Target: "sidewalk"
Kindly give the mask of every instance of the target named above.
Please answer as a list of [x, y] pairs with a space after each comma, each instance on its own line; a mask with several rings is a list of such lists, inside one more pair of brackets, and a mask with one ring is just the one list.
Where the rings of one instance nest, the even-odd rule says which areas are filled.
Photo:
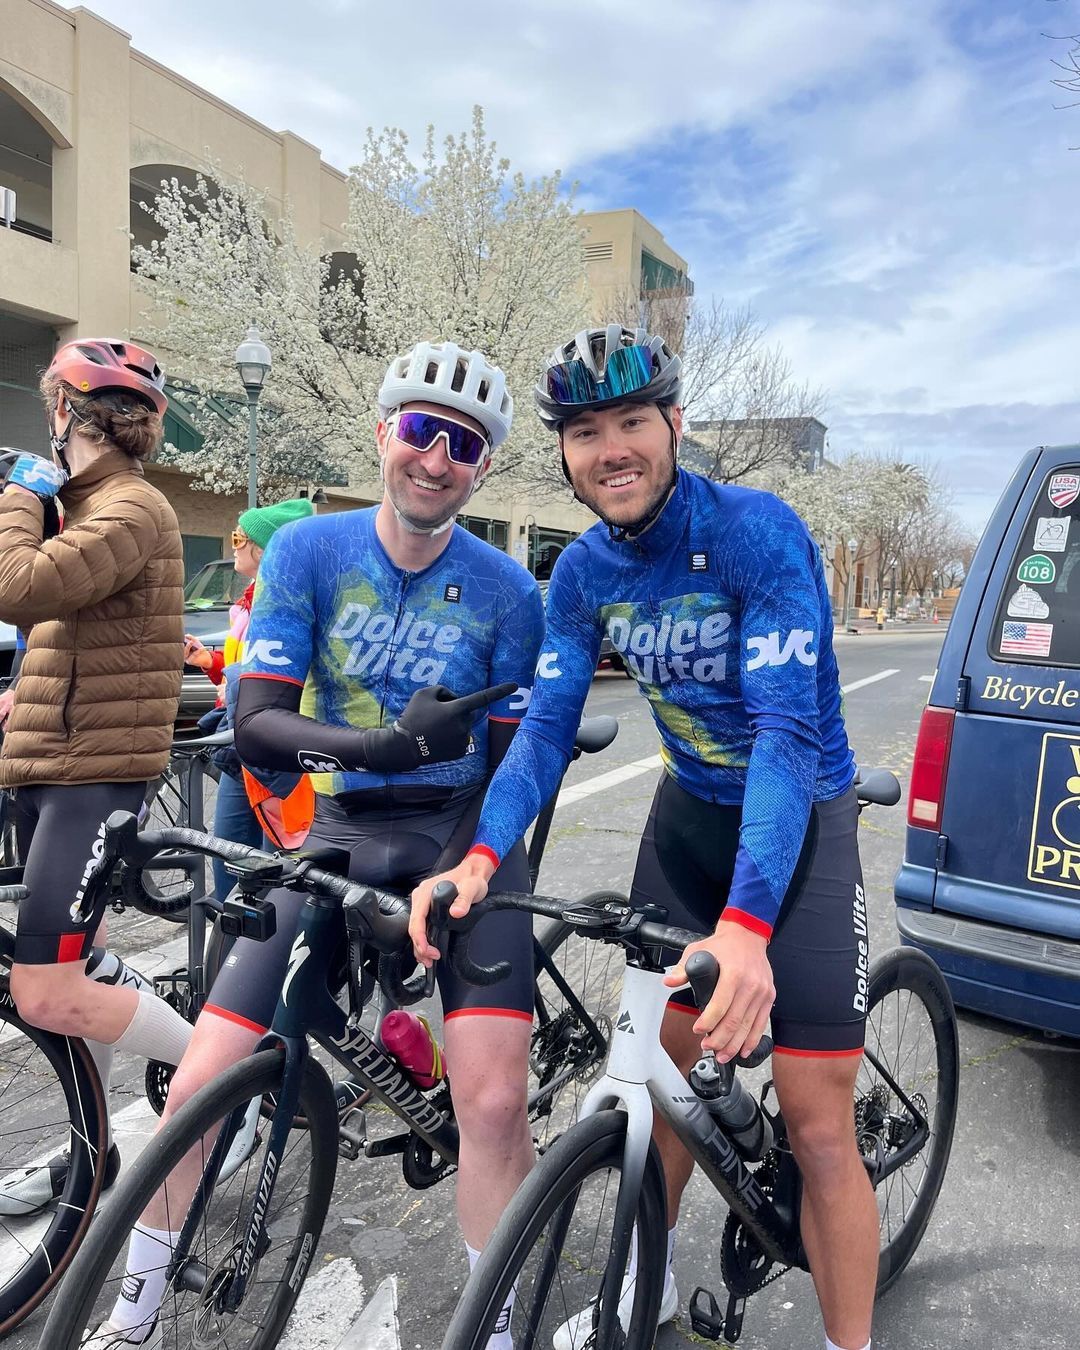
[[908, 633], [944, 633], [948, 626], [948, 619], [944, 618], [935, 623], [928, 620], [918, 620], [909, 622], [897, 621], [887, 621], [883, 630], [879, 630], [874, 619], [857, 619], [850, 621], [846, 629], [842, 628], [838, 622], [834, 627], [834, 639], [845, 636], [896, 635]]

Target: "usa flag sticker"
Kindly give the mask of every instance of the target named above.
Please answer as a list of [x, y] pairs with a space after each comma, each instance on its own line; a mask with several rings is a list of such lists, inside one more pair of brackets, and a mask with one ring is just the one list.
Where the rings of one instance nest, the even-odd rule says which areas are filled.
[[1003, 624], [999, 650], [1002, 655], [1008, 654], [1045, 657], [1049, 655], [1054, 625], [1045, 623], [1007, 621]]
[[1048, 496], [1055, 508], [1062, 509], [1072, 504], [1080, 494], [1080, 475], [1069, 473], [1059, 473], [1051, 476], [1048, 489]]

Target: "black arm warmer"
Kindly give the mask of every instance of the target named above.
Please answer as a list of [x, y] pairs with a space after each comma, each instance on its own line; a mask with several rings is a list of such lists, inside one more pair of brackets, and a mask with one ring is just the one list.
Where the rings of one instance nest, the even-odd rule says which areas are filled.
[[432, 872], [433, 876], [459, 864], [473, 843], [477, 826], [491, 778], [506, 754], [519, 724], [514, 722], [488, 720], [488, 774], [463, 813], [442, 852]]
[[256, 769], [283, 771], [328, 772], [367, 770], [382, 773], [407, 771], [417, 766], [413, 741], [389, 728], [361, 730], [323, 724], [299, 713], [302, 687], [294, 682], [248, 675], [240, 679], [235, 720], [235, 748], [241, 759]]

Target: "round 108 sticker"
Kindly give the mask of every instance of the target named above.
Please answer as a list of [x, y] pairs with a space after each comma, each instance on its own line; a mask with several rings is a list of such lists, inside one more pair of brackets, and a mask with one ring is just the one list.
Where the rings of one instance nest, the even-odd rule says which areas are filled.
[[1025, 559], [1018, 568], [1017, 579], [1022, 582], [1029, 584], [1050, 584], [1056, 579], [1056, 570], [1054, 562], [1044, 554], [1034, 554]]

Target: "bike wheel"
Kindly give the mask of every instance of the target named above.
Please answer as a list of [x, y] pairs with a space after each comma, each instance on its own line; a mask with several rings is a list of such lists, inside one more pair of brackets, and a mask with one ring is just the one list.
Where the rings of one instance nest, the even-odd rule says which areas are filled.
[[[147, 867], [141, 874], [142, 902], [137, 905], [146, 912], [173, 922], [186, 922], [189, 900], [195, 889], [195, 881], [189, 870], [158, 865]], [[187, 825], [190, 819], [188, 805], [184, 796], [181, 778], [170, 765], [158, 779], [150, 783], [147, 789], [142, 827], [151, 830]]]
[[888, 1290], [909, 1262], [924, 1233], [942, 1185], [950, 1152], [957, 1109], [959, 1073], [957, 1026], [951, 996], [939, 969], [926, 954], [904, 947], [885, 954], [874, 963], [869, 977], [866, 1046], [855, 1091], [856, 1132], [860, 1150], [867, 1159], [885, 1161], [911, 1140], [918, 1123], [893, 1087], [895, 1083], [929, 1124], [929, 1135], [921, 1149], [908, 1161], [887, 1174], [877, 1187], [881, 1240], [877, 1293]]
[[[600, 1292], [608, 1254], [626, 1138], [626, 1115], [620, 1111], [603, 1111], [578, 1123], [553, 1144], [516, 1192], [489, 1241], [447, 1328], [442, 1350], [484, 1350], [513, 1288], [517, 1291], [509, 1328], [519, 1350], [582, 1349], [591, 1345], [591, 1326], [557, 1340], [555, 1334], [593, 1302]], [[628, 1316], [621, 1350], [647, 1350], [655, 1339], [666, 1259], [665, 1187], [655, 1149], [651, 1148], [639, 1198], [637, 1214], [638, 1255], [637, 1278], [626, 1299]]]
[[[215, 1182], [204, 1176], [208, 1196], [190, 1246], [179, 1257], [179, 1271], [166, 1288], [158, 1319], [164, 1350], [225, 1345], [231, 1350], [267, 1350], [276, 1345], [302, 1286], [329, 1208], [337, 1162], [337, 1118], [331, 1085], [324, 1072], [310, 1059], [305, 1069], [300, 1106], [308, 1128], [294, 1128], [275, 1174], [275, 1188], [266, 1215], [266, 1244], [258, 1255], [243, 1303], [231, 1314], [222, 1304], [238, 1265], [267, 1154], [269, 1126], [261, 1126], [251, 1154], [229, 1178]], [[125, 1276], [128, 1241], [133, 1226], [155, 1193], [163, 1189], [169, 1230], [179, 1233], [190, 1204], [191, 1182], [184, 1196], [170, 1173], [190, 1151], [204, 1169], [214, 1140], [235, 1109], [256, 1097], [280, 1091], [284, 1051], [269, 1049], [239, 1063], [197, 1093], [157, 1135], [119, 1185], [94, 1228], [94, 1242], [85, 1244], [71, 1267], [70, 1296], [53, 1305], [41, 1342], [52, 1350], [76, 1350], [85, 1329], [108, 1318]]]
[[93, 1062], [84, 1043], [29, 1026], [18, 1016], [10, 995], [6, 957], [0, 957], [0, 1177], [41, 1165], [67, 1150], [70, 1160], [63, 1191], [45, 1210], [25, 1215], [0, 1215], [0, 1337], [11, 1331], [37, 1307], [65, 1273], [89, 1225], [101, 1189], [106, 1159], [100, 1146], [107, 1132], [106, 1104]]
[[[542, 1150], [575, 1120], [582, 1097], [603, 1068], [611, 1038], [612, 1019], [619, 1007], [625, 961], [624, 949], [582, 936], [560, 920], [550, 920], [536, 934], [535, 1008], [536, 1018], [530, 1046], [530, 1113], [538, 1147]], [[626, 904], [625, 897], [613, 892], [597, 892], [582, 898], [581, 905], [610, 900]], [[592, 1021], [591, 1029], [582, 1013]]]

